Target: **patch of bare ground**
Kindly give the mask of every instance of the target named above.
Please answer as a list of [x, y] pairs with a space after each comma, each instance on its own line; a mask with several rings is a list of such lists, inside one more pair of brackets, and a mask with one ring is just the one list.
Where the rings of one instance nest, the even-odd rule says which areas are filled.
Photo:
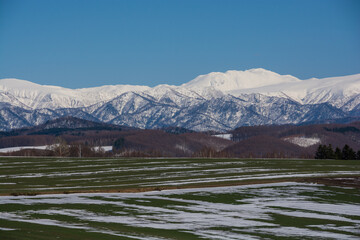
[[175, 186], [163, 186], [145, 187], [133, 188], [111, 189], [91, 189], [83, 190], [79, 189], [62, 191], [63, 190], [47, 191], [39, 191], [23, 192], [1, 193], [0, 196], [30, 196], [50, 194], [67, 194], [90, 193], [135, 193], [155, 191], [170, 190], [181, 189], [202, 188], [219, 187], [236, 186], [258, 184], [263, 184], [285, 182], [295, 182], [299, 179], [291, 178], [285, 178], [281, 179], [273, 179], [255, 180], [251, 180], [236, 182], [237, 181], [225, 182], [217, 182], [213, 183], [213, 182], [197, 184], [190, 184]]
[[275, 183], [290, 182], [301, 182], [322, 184], [332, 186], [336, 186], [360, 188], [360, 176], [337, 176], [333, 177], [319, 177], [297, 178], [264, 179], [251, 180], [236, 182], [237, 181], [227, 182], [206, 183], [196, 184], [191, 184], [175, 186], [164, 186], [144, 187], [134, 188], [112, 189], [80, 190], [80, 189], [65, 191], [52, 191], [30, 192], [21, 192], [5, 193], [1, 193], [0, 196], [30, 196], [50, 194], [68, 194], [91, 193], [137, 193], [155, 191], [170, 190], [181, 189], [202, 188], [221, 187], [240, 186], [244, 185], [265, 184]]
[[306, 178], [299, 180], [302, 182], [315, 183], [322, 184], [330, 186], [336, 186], [347, 187], [351, 187], [360, 189], [360, 176], [346, 176], [342, 177], [336, 176], [338, 177], [322, 177]]

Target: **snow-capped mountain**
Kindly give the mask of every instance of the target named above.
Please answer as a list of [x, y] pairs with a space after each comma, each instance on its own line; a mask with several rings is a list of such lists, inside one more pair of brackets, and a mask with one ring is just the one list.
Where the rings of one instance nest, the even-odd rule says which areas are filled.
[[[24, 107], [28, 109], [38, 109], [47, 108], [51, 109], [66, 108], [71, 108], [86, 107], [98, 103], [108, 101], [117, 96], [123, 93], [132, 91], [135, 92], [141, 92], [150, 88], [146, 86], [118, 85], [114, 85], [80, 89], [69, 89], [56, 86], [39, 85], [28, 81], [13, 79], [2, 79], [0, 82], [0, 102], [8, 102], [16, 106]], [[11, 99], [16, 99], [16, 104], [9, 100]]]
[[205, 75], [201, 75], [197, 77], [191, 81], [182, 85], [184, 87], [196, 90], [199, 90], [210, 87], [223, 92], [227, 92], [235, 90], [239, 90], [259, 88], [261, 87], [287, 83], [301, 82], [301, 80], [289, 75], [280, 75], [274, 72], [259, 68], [255, 69], [251, 69], [246, 71], [236, 71], [232, 70], [224, 73], [220, 72], [213, 72]]
[[145, 86], [117, 85], [78, 89], [70, 89], [59, 87], [41, 85], [18, 79], [0, 79], [0, 129], [4, 130], [41, 124], [49, 120], [65, 116], [72, 116], [89, 120], [143, 128], [155, 128], [171, 126], [177, 126], [199, 131], [206, 130], [224, 131], [247, 125], [280, 124], [295, 124], [313, 121], [321, 121], [355, 117], [360, 117], [360, 74], [340, 77], [302, 80], [289, 75], [281, 75], [261, 68], [244, 71], [228, 71], [224, 73], [217, 72], [199, 76], [191, 81], [180, 86], [160, 85], [152, 88]]

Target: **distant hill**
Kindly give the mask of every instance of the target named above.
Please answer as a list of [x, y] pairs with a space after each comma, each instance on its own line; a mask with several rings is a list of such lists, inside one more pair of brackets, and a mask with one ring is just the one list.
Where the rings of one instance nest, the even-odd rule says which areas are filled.
[[85, 130], [116, 130], [129, 129], [133, 129], [133, 128], [122, 126], [114, 125], [86, 120], [70, 116], [65, 116], [67, 117], [62, 117], [54, 120], [50, 120], [42, 124], [36, 126], [18, 129], [15, 129], [11, 131], [6, 131], [0, 132], [0, 136], [8, 136], [29, 135], [58, 135], [64, 132], [71, 131], [80, 130], [84, 131]]
[[96, 122], [70, 117], [65, 117], [53, 120], [34, 127], [20, 129], [7, 132], [0, 132], [0, 148], [4, 148], [22, 146], [35, 146], [50, 145], [54, 143], [56, 138], [60, 137], [70, 144], [82, 144], [92, 146], [112, 146], [116, 140], [120, 138], [124, 139], [124, 146], [128, 151], [147, 152], [156, 152], [162, 156], [189, 156], [205, 147], [212, 148], [219, 151], [232, 144], [232, 141], [223, 139], [206, 134], [196, 132], [182, 128], [169, 128], [154, 130], [145, 130], [128, 127]]
[[263, 126], [241, 127], [231, 131], [233, 141], [237, 143], [228, 147], [225, 150], [232, 152], [238, 156], [247, 156], [251, 154], [257, 157], [282, 156], [297, 157], [312, 157], [316, 149], [319, 144], [331, 144], [334, 148], [338, 147], [341, 148], [346, 144], [355, 149], [360, 149], [360, 121], [346, 124], [317, 124], [299, 125]]
[[40, 146], [53, 144], [58, 136], [70, 144], [82, 144], [88, 146], [112, 146], [116, 140], [122, 139], [122, 150], [130, 152], [149, 152], [156, 153], [156, 156], [181, 157], [201, 156], [224, 157], [244, 157], [275, 158], [280, 157], [303, 158], [313, 158], [316, 149], [319, 144], [330, 144], [334, 147], [342, 148], [346, 144], [356, 150], [360, 150], [360, 121], [346, 124], [330, 124], [286, 125], [254, 126], [241, 127], [229, 132], [226, 137], [231, 136], [231, 140], [225, 139], [221, 135], [209, 132], [203, 133], [176, 127], [160, 129], [150, 129], [146, 130], [89, 121], [72, 117], [65, 117], [47, 122], [38, 126], [5, 132], [0, 132], [0, 148], [24, 146]]

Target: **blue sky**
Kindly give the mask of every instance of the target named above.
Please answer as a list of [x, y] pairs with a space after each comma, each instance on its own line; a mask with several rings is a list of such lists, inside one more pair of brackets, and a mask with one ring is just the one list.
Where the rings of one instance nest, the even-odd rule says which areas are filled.
[[320, 78], [360, 73], [360, 1], [356, 0], [221, 0], [163, 0], [126, 0], [0, 0], [0, 78], [18, 78], [42, 84], [55, 85], [71, 88], [77, 88], [116, 84], [130, 84], [154, 86], [160, 84], [180, 85], [200, 75], [215, 71], [242, 70], [261, 67], [282, 74], [290, 74], [302, 79], [314, 77]]

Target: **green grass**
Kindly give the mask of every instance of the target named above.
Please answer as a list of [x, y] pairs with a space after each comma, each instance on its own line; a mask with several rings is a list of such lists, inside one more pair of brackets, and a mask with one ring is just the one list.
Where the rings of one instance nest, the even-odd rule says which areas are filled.
[[0, 194], [25, 194], [58, 193], [63, 192], [67, 193], [83, 191], [123, 191], [127, 189], [142, 191], [147, 190], [180, 187], [226, 185], [260, 181], [265, 175], [267, 181], [271, 181], [272, 176], [276, 177], [282, 174], [284, 179], [292, 178], [291, 174], [322, 174], [339, 172], [339, 176], [345, 173], [360, 174], [360, 161], [312, 160], [293, 160], [281, 159], [277, 160], [225, 159], [75, 159], [47, 158], [0, 158], [0, 175], [1, 183]]
[[[319, 239], [322, 233], [325, 239], [359, 238], [358, 228], [360, 221], [360, 214], [357, 210], [360, 206], [360, 191], [356, 189], [348, 189], [309, 184], [279, 183], [237, 187], [154, 192], [135, 194], [124, 193], [120, 194], [97, 194], [65, 195], [47, 195], [32, 197], [23, 197], [19, 203], [15, 200], [20, 197], [6, 197], [7, 201], [12, 198], [12, 203], [0, 202], [0, 214], [12, 214], [12, 218], [1, 217], [0, 228], [14, 229], [10, 231], [0, 230], [0, 239], [158, 239], [216, 239], [228, 236], [249, 237], [265, 239]], [[51, 226], [54, 222], [59, 226]], [[310, 192], [315, 193], [311, 197]], [[210, 235], [201, 235], [205, 233]]]

